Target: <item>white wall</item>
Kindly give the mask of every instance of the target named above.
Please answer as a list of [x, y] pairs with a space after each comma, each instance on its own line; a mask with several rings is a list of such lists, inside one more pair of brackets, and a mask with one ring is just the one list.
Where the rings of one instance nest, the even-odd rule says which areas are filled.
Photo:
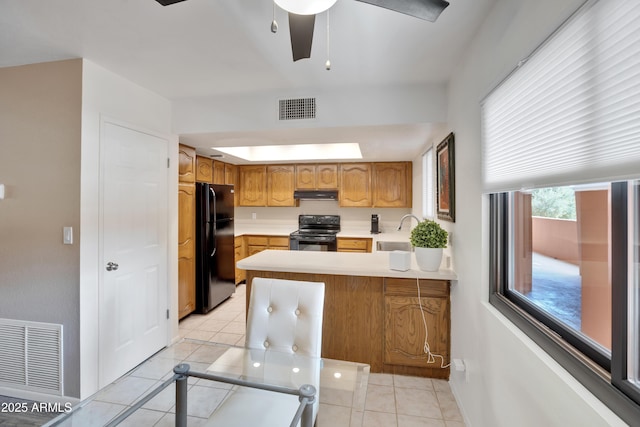
[[[173, 131], [179, 134], [234, 131], [250, 131], [297, 127], [331, 127], [428, 123], [444, 122], [446, 117], [446, 85], [423, 85], [357, 88], [344, 88], [319, 93], [301, 92], [275, 92], [253, 93], [242, 95], [218, 96], [211, 98], [193, 98], [174, 100]], [[278, 99], [316, 97], [316, 120], [290, 120], [282, 122], [278, 121]]]
[[[78, 273], [80, 250], [77, 239], [80, 228], [80, 144], [81, 82], [82, 64], [79, 59], [13, 67], [0, 68], [0, 182], [6, 186], [5, 200], [0, 200], [0, 318], [61, 324], [63, 328], [63, 349], [64, 392], [68, 396], [79, 396], [80, 380], [78, 375], [79, 359]], [[62, 231], [65, 226], [73, 227], [76, 241], [74, 245], [62, 245]], [[24, 392], [11, 389], [0, 393], [35, 399], [39, 397], [25, 395]]]
[[452, 286], [452, 357], [463, 359], [467, 367], [466, 374], [452, 371], [451, 384], [468, 426], [519, 426], [597, 426], [625, 424], [528, 338], [488, 304], [488, 221], [487, 198], [481, 192], [481, 152], [480, 101], [517, 63], [529, 53], [583, 1], [581, 0], [498, 0], [450, 82], [448, 122], [456, 138], [456, 223], [450, 226], [454, 233], [453, 254], [459, 281]]
[[98, 390], [98, 282], [102, 266], [98, 265], [100, 259], [99, 232], [99, 172], [100, 164], [99, 151], [101, 118], [105, 117], [129, 124], [133, 127], [170, 140], [169, 152], [172, 165], [168, 174], [169, 207], [168, 272], [169, 300], [172, 304], [168, 343], [177, 336], [177, 187], [178, 141], [176, 136], [171, 135], [171, 105], [169, 101], [87, 60], [83, 60], [82, 96], [81, 221], [80, 286], [81, 398], [85, 398]]

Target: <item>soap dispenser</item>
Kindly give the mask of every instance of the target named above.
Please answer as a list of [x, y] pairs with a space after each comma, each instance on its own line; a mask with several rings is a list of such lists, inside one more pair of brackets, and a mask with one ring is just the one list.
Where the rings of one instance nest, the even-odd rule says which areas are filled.
[[376, 234], [380, 233], [379, 220], [379, 218], [377, 214], [372, 214], [371, 219], [371, 234]]

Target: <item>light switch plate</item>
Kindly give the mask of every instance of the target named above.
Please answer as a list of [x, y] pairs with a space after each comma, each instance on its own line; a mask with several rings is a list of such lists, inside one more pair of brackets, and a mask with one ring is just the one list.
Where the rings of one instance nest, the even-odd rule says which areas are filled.
[[73, 244], [73, 228], [71, 227], [64, 227], [63, 230], [63, 244], [65, 244], [69, 245]]

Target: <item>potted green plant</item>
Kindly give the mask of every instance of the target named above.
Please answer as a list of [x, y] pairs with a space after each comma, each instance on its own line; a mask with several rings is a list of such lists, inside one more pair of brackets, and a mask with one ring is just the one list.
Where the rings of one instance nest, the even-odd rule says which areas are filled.
[[448, 234], [437, 222], [427, 219], [417, 224], [418, 225], [411, 230], [410, 241], [415, 250], [416, 261], [420, 269], [426, 271], [438, 271], [442, 260], [443, 250], [447, 245]]

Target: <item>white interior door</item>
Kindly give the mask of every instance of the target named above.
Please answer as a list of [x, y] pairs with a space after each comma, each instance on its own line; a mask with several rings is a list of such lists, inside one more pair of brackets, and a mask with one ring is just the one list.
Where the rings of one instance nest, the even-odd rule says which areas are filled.
[[101, 388], [118, 378], [166, 345], [167, 329], [167, 215], [168, 141], [152, 135], [114, 123], [103, 121], [101, 140], [102, 189], [101, 193], [102, 221], [101, 233], [102, 249], [102, 271], [99, 295], [99, 384]]

